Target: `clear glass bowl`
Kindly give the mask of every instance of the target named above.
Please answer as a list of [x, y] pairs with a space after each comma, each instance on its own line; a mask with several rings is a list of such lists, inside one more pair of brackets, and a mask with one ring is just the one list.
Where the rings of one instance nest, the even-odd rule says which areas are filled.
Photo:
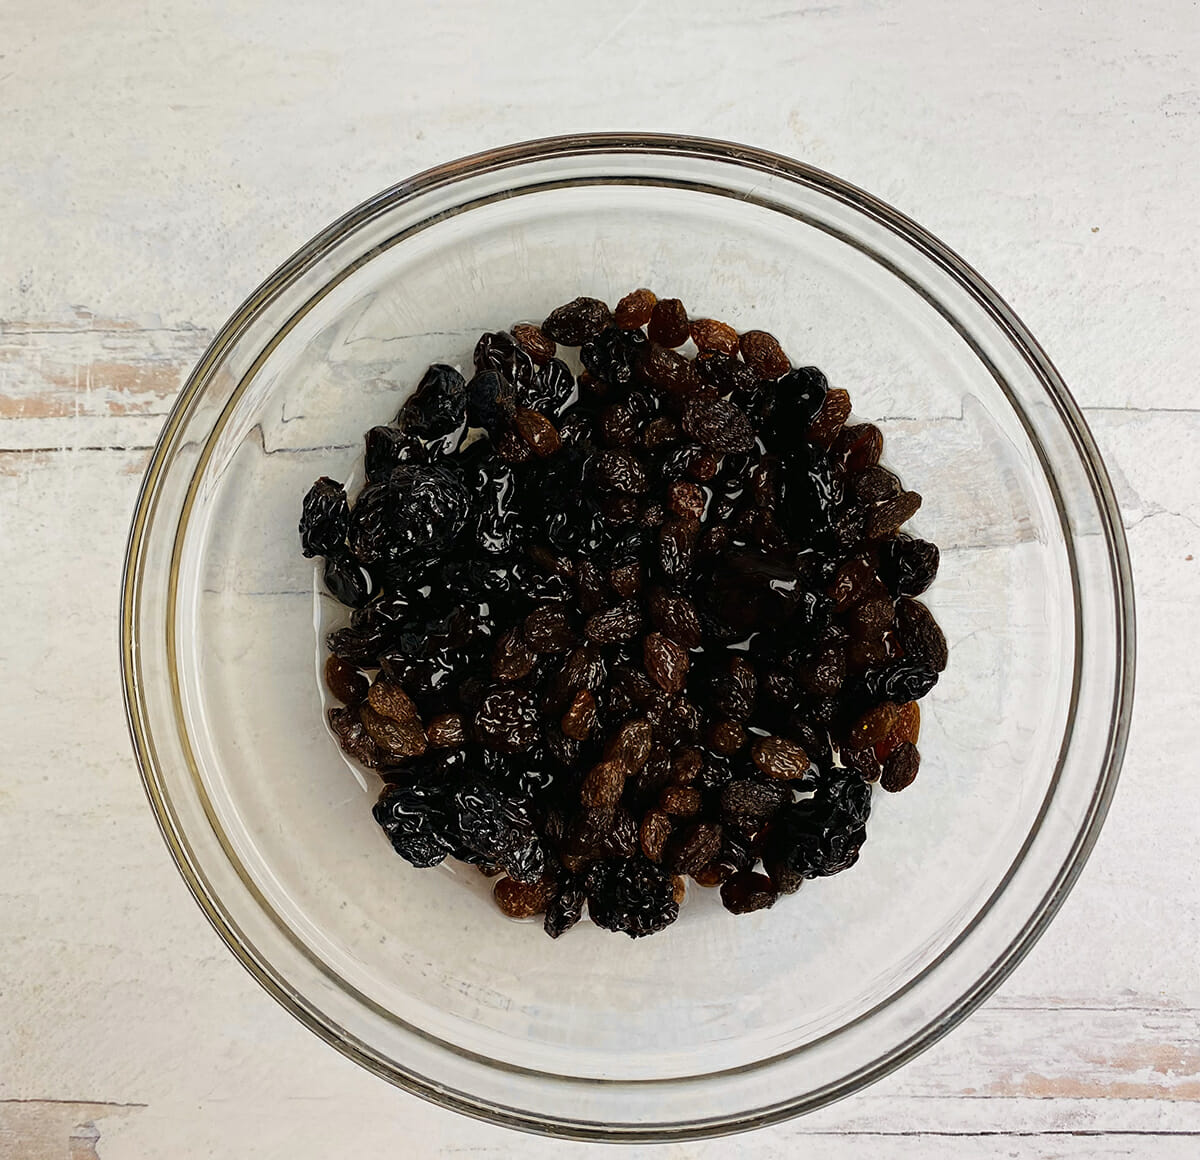
[[[379, 1076], [444, 1105], [523, 1129], [581, 1137], [667, 1141], [757, 1126], [821, 1106], [882, 1076], [943, 1035], [1000, 983], [1046, 926], [1093, 846], [1118, 774], [1133, 690], [1133, 610], [1126, 548], [1108, 478], [1075, 403], [1038, 344], [985, 282], [933, 236], [864, 192], [799, 163], [738, 145], [651, 135], [594, 135], [520, 144], [445, 165], [391, 188], [330, 226], [273, 275], [228, 322], [190, 377], [152, 456], [130, 536], [123, 603], [123, 662], [130, 727], [152, 805], [180, 870], [221, 937], [267, 990], [316, 1033]], [[428, 362], [466, 363], [476, 336], [585, 293], [611, 301], [641, 284], [681, 298], [692, 312], [774, 332], [796, 360], [821, 366], [885, 432], [887, 460], [926, 500], [914, 527], [942, 547], [942, 572], [928, 599], [950, 639], [951, 665], [924, 707], [921, 777], [901, 796], [878, 794], [860, 864], [749, 917], [728, 916], [710, 891], [695, 891], [668, 932], [637, 942], [583, 924], [556, 942], [495, 912], [482, 881], [410, 867], [394, 855], [369, 814], [375, 788], [346, 765], [324, 725], [318, 676], [319, 632], [331, 613], [295, 535], [301, 497], [317, 475], [351, 476], [366, 427], [390, 420]]]

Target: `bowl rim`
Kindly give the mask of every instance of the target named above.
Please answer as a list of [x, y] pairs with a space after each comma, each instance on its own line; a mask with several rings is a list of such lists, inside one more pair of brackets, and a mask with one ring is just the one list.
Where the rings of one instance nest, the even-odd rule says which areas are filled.
[[[871, 194], [820, 169], [767, 150], [709, 138], [657, 133], [598, 132], [541, 138], [498, 147], [440, 164], [388, 187], [338, 218], [288, 258], [248, 296], [215, 336], [191, 372], [164, 423], [139, 489], [126, 549], [121, 590], [121, 659], [125, 713], [142, 781], [158, 825], [180, 873], [211, 925], [259, 984], [305, 1026], [367, 1070], [438, 1105], [512, 1128], [569, 1138], [645, 1143], [712, 1137], [779, 1122], [842, 1098], [885, 1076], [939, 1040], [986, 1000], [1029, 952], [1065, 900], [1093, 849], [1114, 793], [1128, 739], [1136, 664], [1136, 629], [1131, 566], [1120, 513], [1108, 474], [1080, 409], [1042, 347], [992, 287], [956, 253], [914, 221]], [[383, 1059], [366, 1045], [355, 1042], [301, 998], [241, 939], [194, 864], [165, 790], [150, 738], [137, 668], [139, 567], [160, 479], [169, 465], [173, 439], [214, 369], [267, 303], [361, 225], [390, 208], [461, 180], [537, 161], [614, 154], [671, 155], [756, 169], [818, 190], [862, 213], [930, 259], [976, 302], [1033, 369], [1074, 445], [1096, 505], [1111, 572], [1116, 650], [1112, 712], [1100, 770], [1085, 818], [1065, 859], [1018, 934], [975, 984], [882, 1056], [820, 1088], [783, 1099], [766, 1108], [710, 1120], [638, 1126], [555, 1119], [453, 1092]]]

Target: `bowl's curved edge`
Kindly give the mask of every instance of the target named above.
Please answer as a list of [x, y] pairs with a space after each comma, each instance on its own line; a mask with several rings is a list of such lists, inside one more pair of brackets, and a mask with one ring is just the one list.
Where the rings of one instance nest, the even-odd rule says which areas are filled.
[[[218, 935], [267, 993], [319, 1037], [370, 1072], [436, 1104], [482, 1120], [533, 1133], [577, 1140], [644, 1143], [712, 1138], [772, 1125], [836, 1101], [881, 1079], [940, 1040], [987, 999], [1013, 971], [1045, 931], [1081, 873], [1107, 815], [1127, 745], [1135, 686], [1136, 622], [1132, 573], [1126, 539], [1112, 483], [1079, 407], [1043, 348], [989, 283], [950, 248], [894, 207], [824, 170], [766, 150], [710, 138], [670, 134], [606, 132], [543, 138], [503, 146], [435, 166], [385, 189], [347, 212], [298, 249], [250, 294], [213, 339], [185, 383], [164, 424], [137, 495], [126, 546], [120, 602], [122, 687], [126, 719], [142, 782], [161, 833], [186, 885]], [[182, 841], [160, 785], [138, 683], [137, 648], [138, 562], [142, 556], [145, 531], [171, 444], [206, 377], [267, 301], [349, 232], [393, 204], [466, 176], [552, 156], [623, 152], [685, 154], [742, 165], [812, 183], [879, 220], [952, 273], [976, 298], [1036, 369], [1078, 447], [1091, 484], [1109, 554], [1116, 607], [1117, 679], [1103, 768], [1089, 813], [1065, 862], [1028, 923], [986, 974], [948, 1010], [868, 1067], [816, 1091], [743, 1115], [712, 1120], [623, 1126], [546, 1118], [476, 1100], [399, 1070], [305, 1006], [264, 962], [253, 956], [212, 903]]]

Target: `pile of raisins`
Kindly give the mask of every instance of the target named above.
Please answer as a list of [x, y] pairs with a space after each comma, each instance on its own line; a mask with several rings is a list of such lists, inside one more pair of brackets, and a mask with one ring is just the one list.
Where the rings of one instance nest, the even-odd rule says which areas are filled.
[[[635, 937], [659, 931], [677, 918], [685, 877], [714, 888], [734, 914], [760, 910], [811, 879], [853, 866], [865, 837], [874, 782], [898, 792], [918, 774], [918, 705], [947, 663], [946, 641], [920, 596], [938, 571], [938, 548], [899, 531], [922, 501], [879, 463], [882, 435], [871, 423], [848, 424], [851, 399], [814, 367], [794, 367], [772, 335], [689, 317], [681, 303], [638, 289], [611, 308], [594, 298], [577, 298], [537, 325], [522, 323], [479, 339], [470, 381], [448, 365], [430, 367], [392, 425], [373, 428], [365, 436], [365, 482], [352, 505], [341, 485], [323, 477], [305, 498], [300, 531], [305, 555], [323, 555], [325, 586], [354, 613], [328, 640], [326, 683], [340, 703], [328, 716], [343, 750], [383, 779], [374, 816], [399, 854], [418, 868], [455, 858], [496, 877], [495, 902], [510, 917], [544, 916], [545, 931], [557, 938], [587, 911], [594, 924]], [[557, 356], [560, 346], [578, 347], [579, 377]]]

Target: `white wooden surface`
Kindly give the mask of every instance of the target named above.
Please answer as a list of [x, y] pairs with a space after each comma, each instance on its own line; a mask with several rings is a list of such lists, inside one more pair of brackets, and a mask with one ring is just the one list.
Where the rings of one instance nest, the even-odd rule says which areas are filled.
[[1197, 388], [1200, 14], [1188, 0], [1062, 4], [861, 0], [811, 5], [752, 0], [585, 3], [265, 0], [252, 4], [0, 0], [0, 1158], [436, 1156], [599, 1157], [602, 1148], [534, 1140], [441, 1112], [362, 1073], [288, 1018], [232, 960], [186, 894], [151, 821], [125, 735], [117, 671], [117, 592], [126, 526], [149, 447], [191, 363], [246, 292], [330, 218], [425, 165], [505, 141], [585, 128], [652, 128], [741, 139], [803, 158], [873, 190], [931, 228], [986, 273], [1043, 341], [1086, 409], [1124, 506], [1138, 586], [1142, 662], [1132, 745], [1110, 820], [1086, 873], [1048, 936], [984, 1010], [917, 1062], [859, 1096], [808, 1118], [737, 1140], [654, 1149], [654, 1156], [775, 1158], [1186, 1157], [1200, 1155], [1200, 844], [1197, 801], [1200, 572], [1200, 392]]

